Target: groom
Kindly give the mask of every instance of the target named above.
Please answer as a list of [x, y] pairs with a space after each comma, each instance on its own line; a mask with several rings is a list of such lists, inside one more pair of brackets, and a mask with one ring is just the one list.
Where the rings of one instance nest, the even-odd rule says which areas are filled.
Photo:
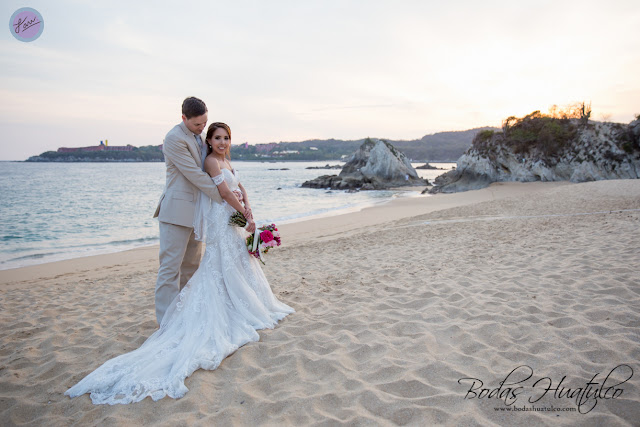
[[202, 164], [206, 151], [201, 135], [207, 122], [207, 107], [203, 101], [193, 96], [185, 99], [182, 105], [182, 121], [167, 133], [163, 145], [166, 168], [166, 185], [154, 215], [159, 221], [160, 238], [159, 267], [155, 291], [155, 300], [157, 321], [160, 326], [166, 310], [171, 302], [188, 281], [199, 266], [203, 244], [195, 239], [193, 227], [195, 204], [201, 190], [215, 202], [222, 203], [217, 187], [208, 174], [202, 170]]

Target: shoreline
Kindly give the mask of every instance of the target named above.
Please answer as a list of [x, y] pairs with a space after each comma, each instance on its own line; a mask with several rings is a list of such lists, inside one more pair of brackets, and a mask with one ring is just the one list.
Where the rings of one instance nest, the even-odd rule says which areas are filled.
[[[162, 190], [161, 185], [162, 170], [153, 163], [142, 163], [136, 168], [121, 162], [105, 167], [86, 162], [73, 167], [77, 172], [69, 186], [78, 190], [68, 190], [62, 197], [62, 204], [82, 208], [84, 214], [70, 222], [59, 208], [60, 204], [55, 197], [45, 198], [42, 206], [52, 205], [47, 214], [42, 215], [29, 213], [29, 199], [21, 196], [2, 210], [6, 221], [6, 238], [0, 254], [0, 272], [25, 267], [89, 256], [113, 253], [158, 244], [158, 228], [151, 215], [157, 204], [157, 200]], [[406, 190], [362, 192], [358, 194], [348, 194], [344, 191], [328, 191], [297, 188], [303, 181], [319, 175], [318, 171], [302, 170], [306, 166], [318, 166], [323, 162], [285, 163], [266, 163], [238, 162], [237, 166], [249, 172], [255, 190], [254, 207], [259, 208], [258, 214], [265, 222], [281, 224], [352, 212], [393, 198], [407, 196]], [[101, 175], [100, 184], [91, 194], [105, 191], [106, 197], [121, 201], [119, 190], [128, 199], [113, 214], [107, 222], [99, 209], [100, 203], [85, 197], [76, 199], [82, 192], [82, 182], [90, 177], [98, 169]], [[53, 165], [36, 165], [24, 169], [17, 163], [7, 162], [5, 177], [21, 174], [20, 183], [27, 182], [31, 169], [42, 171], [55, 171], [59, 174], [66, 169]], [[127, 192], [117, 178], [121, 171], [136, 172], [136, 190]], [[288, 168], [292, 172], [265, 172], [269, 164], [279, 168]], [[424, 186], [408, 188], [417, 196]], [[133, 200], [131, 195], [138, 193], [142, 194], [142, 199]], [[18, 194], [26, 194], [27, 189], [20, 187]], [[284, 185], [283, 191], [269, 192]], [[132, 217], [123, 216], [122, 212], [130, 212]], [[53, 194], [53, 189], [48, 188], [45, 194]], [[90, 224], [98, 225], [95, 231]], [[10, 184], [5, 178], [3, 185]], [[49, 225], [40, 225], [49, 221]]]
[[[460, 193], [429, 195], [418, 195], [411, 197], [397, 197], [372, 206], [364, 207], [354, 212], [312, 218], [278, 225], [283, 239], [283, 248], [318, 241], [324, 241], [349, 236], [369, 227], [379, 226], [384, 223], [460, 206], [508, 197], [525, 192], [533, 192], [564, 185], [571, 185], [573, 183], [563, 182], [532, 182], [528, 183], [510, 182], [494, 183], [487, 188]], [[77, 275], [95, 278], [124, 267], [131, 268], [158, 269], [158, 244], [154, 244], [121, 251], [54, 261], [33, 265], [0, 270], [0, 287], [35, 280], [46, 280]]]
[[[423, 197], [415, 187], [395, 187], [388, 190], [400, 193], [416, 193], [411, 195], [400, 194], [379, 200], [373, 199], [367, 202], [362, 202], [353, 206], [330, 209], [319, 213], [309, 213], [282, 220], [278, 219], [274, 220], [279, 226], [324, 218], [329, 218], [352, 213], [356, 213], [368, 208], [375, 207], [388, 203], [397, 198], [412, 197]], [[87, 258], [108, 256], [108, 255], [143, 249], [153, 247], [158, 247], [159, 243], [155, 237], [155, 242], [119, 249], [115, 247], [104, 246], [100, 249], [96, 248], [92, 248], [88, 254], [79, 255], [72, 253], [65, 253], [57, 255], [53, 259], [5, 268], [0, 268], [0, 284], [2, 283], [1, 278], [2, 273], [8, 271], [23, 268], [36, 267], [41, 265]], [[260, 226], [269, 222], [259, 222]]]

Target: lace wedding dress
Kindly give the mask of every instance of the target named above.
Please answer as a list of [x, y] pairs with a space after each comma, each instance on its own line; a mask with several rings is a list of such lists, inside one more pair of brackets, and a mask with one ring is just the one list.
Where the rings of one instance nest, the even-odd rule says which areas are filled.
[[[198, 269], [169, 307], [159, 328], [137, 349], [109, 360], [64, 393], [72, 398], [89, 392], [94, 404], [125, 404], [140, 401], [149, 396], [155, 401], [167, 396], [180, 399], [188, 390], [183, 381], [197, 369], [215, 370], [224, 358], [246, 343], [260, 340], [256, 330], [273, 327], [282, 319], [295, 310], [275, 298], [256, 258], [249, 255], [245, 246], [246, 230], [228, 225], [228, 219], [236, 210], [227, 203], [214, 203], [202, 193], [197, 203], [194, 227], [198, 238], [206, 243], [205, 253]], [[224, 178], [232, 191], [239, 188], [237, 172], [224, 169], [220, 176], [213, 178], [217, 185]]]

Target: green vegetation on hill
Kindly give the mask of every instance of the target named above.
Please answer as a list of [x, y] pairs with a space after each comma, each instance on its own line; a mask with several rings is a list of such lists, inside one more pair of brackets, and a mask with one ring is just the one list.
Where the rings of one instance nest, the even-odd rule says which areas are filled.
[[[299, 142], [282, 142], [275, 144], [267, 150], [267, 144], [250, 145], [246, 148], [241, 145], [233, 145], [231, 151], [232, 159], [239, 160], [303, 160], [307, 161], [324, 160], [340, 160], [351, 156], [362, 144], [367, 138], [355, 140], [340, 140], [336, 139], [320, 140], [316, 139]], [[470, 147], [474, 137], [478, 132], [488, 129], [498, 129], [494, 128], [483, 127], [464, 131], [444, 132], [428, 135], [416, 140], [393, 140], [382, 138], [391, 144], [415, 162], [455, 161]]]
[[472, 148], [492, 159], [496, 156], [496, 150], [501, 146], [508, 147], [515, 154], [537, 159], [552, 160], [571, 146], [577, 135], [578, 126], [589, 126], [588, 120], [591, 114], [591, 106], [584, 103], [573, 105], [561, 111], [553, 106], [549, 114], [543, 114], [539, 111], [535, 111], [521, 118], [511, 116], [503, 121], [502, 132], [495, 132], [491, 130], [486, 130], [478, 133], [473, 140]]
[[310, 140], [302, 142], [282, 142], [275, 144], [272, 149], [260, 151], [259, 149], [260, 145], [265, 146], [269, 144], [249, 145], [245, 148], [244, 145], [232, 145], [231, 150], [231, 158], [237, 160], [287, 160], [306, 161], [339, 160], [344, 155], [351, 155], [359, 146], [363, 142], [351, 141], [346, 141], [332, 139], [328, 140]]
[[[298, 142], [283, 142], [267, 144], [249, 145], [231, 145], [231, 155], [233, 160], [282, 161], [319, 161], [346, 160], [353, 155], [367, 138], [355, 140], [345, 140], [333, 139], [321, 140], [317, 139]], [[484, 127], [462, 131], [442, 132], [424, 136], [415, 140], [395, 140], [383, 139], [402, 152], [414, 162], [454, 162], [471, 146], [473, 139], [479, 132], [499, 129]], [[144, 147], [134, 147], [132, 151], [79, 151], [62, 153], [55, 151], [48, 151], [37, 156], [30, 157], [27, 161], [34, 162], [161, 162], [165, 160], [160, 146], [146, 146]]]
[[48, 151], [43, 153], [38, 156], [33, 156], [26, 160], [29, 162], [164, 162], [164, 157], [162, 151], [159, 146], [144, 146], [142, 147], [133, 147], [133, 151], [84, 151], [66, 152]]

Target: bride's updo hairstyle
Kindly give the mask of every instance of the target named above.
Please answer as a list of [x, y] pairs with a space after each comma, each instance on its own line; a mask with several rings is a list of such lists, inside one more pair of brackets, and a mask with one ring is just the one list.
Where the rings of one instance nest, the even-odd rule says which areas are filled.
[[[229, 136], [229, 141], [231, 142], [231, 131], [228, 125], [224, 123], [220, 122], [216, 122], [209, 125], [207, 132], [205, 141], [207, 145], [207, 155], [211, 154], [213, 150], [210, 142], [216, 129], [220, 128], [225, 129]], [[230, 149], [231, 143], [230, 143], [225, 152], [225, 157], [230, 158]]]

